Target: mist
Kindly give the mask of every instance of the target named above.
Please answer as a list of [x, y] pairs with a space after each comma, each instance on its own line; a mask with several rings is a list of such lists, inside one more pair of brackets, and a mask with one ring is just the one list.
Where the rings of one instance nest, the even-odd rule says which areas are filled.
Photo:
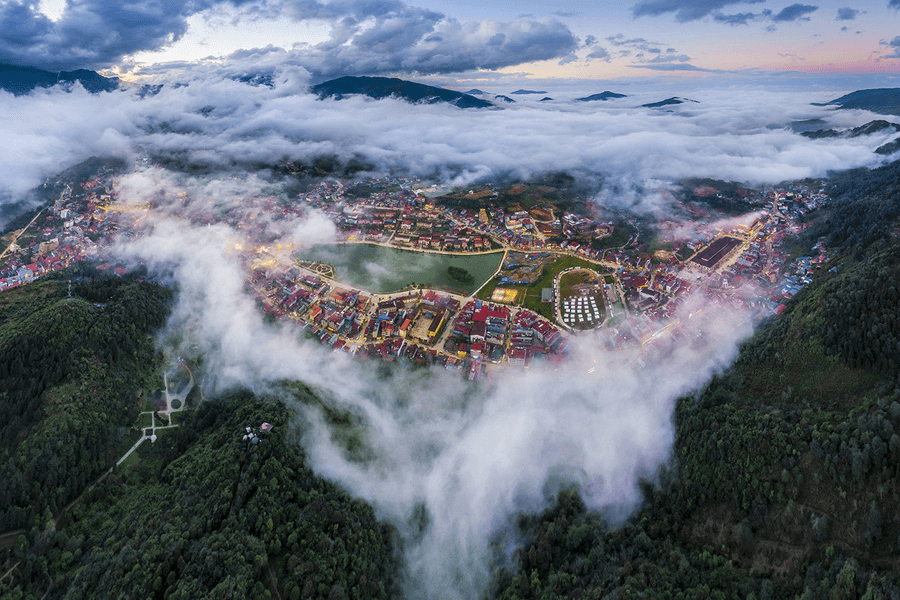
[[118, 259], [145, 264], [158, 276], [177, 283], [177, 302], [159, 344], [175, 352], [203, 357], [203, 385], [207, 395], [239, 386], [295, 400], [278, 385], [285, 380], [302, 380], [329, 404], [354, 414], [366, 451], [365, 460], [353, 460], [316, 408], [295, 403], [307, 426], [302, 441], [315, 470], [373, 505], [379, 517], [394, 525], [403, 541], [406, 597], [456, 600], [481, 596], [489, 584], [497, 544], [510, 549], [518, 542], [515, 515], [546, 509], [561, 488], [575, 485], [589, 508], [603, 511], [615, 522], [624, 519], [641, 503], [640, 479], [654, 480], [661, 465], [671, 460], [674, 402], [732, 363], [741, 340], [752, 334], [754, 319], [744, 308], [695, 296], [681, 304], [670, 332], [641, 348], [611, 351], [601, 333], [578, 335], [563, 363], [499, 370], [490, 380], [469, 384], [457, 371], [391, 369], [388, 377], [370, 364], [303, 339], [299, 328], [286, 323], [267, 324], [245, 286], [248, 268], [233, 249], [261, 240], [289, 239], [300, 245], [334, 240], [335, 227], [315, 210], [284, 221], [266, 209], [270, 196], [288, 201], [278, 179], [260, 165], [308, 162], [323, 155], [368, 161], [379, 174], [412, 174], [459, 186], [494, 177], [521, 177], [564, 170], [590, 183], [594, 203], [658, 216], [667, 214], [671, 196], [657, 190], [683, 177], [711, 177], [759, 184], [820, 175], [832, 169], [874, 165], [885, 159], [873, 154], [881, 138], [810, 140], [782, 127], [792, 119], [829, 118], [829, 109], [811, 106], [802, 93], [696, 92], [698, 103], [668, 112], [637, 108], [640, 99], [599, 107], [594, 104], [523, 104], [500, 110], [463, 110], [443, 105], [410, 105], [397, 100], [319, 100], [305, 92], [306, 72], [285, 72], [272, 88], [213, 77], [142, 98], [125, 91], [97, 94], [40, 90], [19, 98], [0, 92], [0, 110], [14, 115], [0, 144], [0, 196], [17, 197], [65, 167], [97, 153], [124, 157], [136, 165], [158, 161], [204, 167], [209, 174], [197, 177], [148, 165], [118, 179], [118, 201], [149, 206], [136, 235], [109, 249]]
[[0, 110], [9, 116], [0, 145], [0, 197], [15, 199], [65, 168], [94, 155], [167, 160], [170, 165], [213, 172], [246, 171], [289, 162], [307, 164], [323, 156], [370, 165], [376, 174], [411, 174], [461, 186], [496, 177], [526, 179], [539, 174], [566, 171], [593, 187], [601, 201], [652, 213], [659, 201], [644, 196], [648, 180], [670, 181], [688, 177], [710, 177], [756, 184], [825, 175], [829, 170], [878, 165], [887, 159], [872, 152], [891, 137], [888, 133], [849, 139], [810, 140], [784, 127], [793, 120], [821, 118], [840, 127], [861, 124], [875, 116], [861, 111], [839, 112], [809, 105], [822, 95], [764, 90], [698, 90], [691, 96], [700, 102], [664, 110], [639, 108], [641, 102], [659, 99], [658, 93], [634, 91], [627, 98], [605, 103], [562, 102], [522, 102], [499, 109], [465, 110], [446, 105], [412, 105], [399, 100], [355, 97], [339, 101], [318, 99], [306, 91], [309, 75], [301, 68], [283, 69], [272, 86], [250, 86], [215, 71], [147, 97], [125, 90], [90, 95], [77, 85], [70, 93], [50, 87], [17, 97], [0, 91]]
[[[187, 207], [203, 204], [209, 182], [180, 182], [197, 195], [173, 194], [149, 215], [142, 234], [111, 249], [119, 259], [143, 263], [177, 284], [178, 300], [160, 344], [176, 353], [203, 356], [206, 395], [240, 386], [277, 395], [296, 407], [306, 424], [302, 441], [315, 471], [374, 505], [378, 517], [395, 526], [403, 543], [406, 598], [478, 598], [488, 587], [498, 548], [512, 549], [519, 542], [516, 515], [537, 513], [550, 505], [561, 488], [576, 486], [589, 508], [603, 511], [613, 523], [621, 522], [641, 503], [639, 480], [655, 481], [660, 466], [669, 462], [673, 439], [672, 411], [677, 398], [700, 387], [712, 374], [727, 367], [736, 355], [738, 343], [753, 331], [753, 317], [745, 310], [693, 296], [678, 310], [674, 335], [665, 335], [643, 348], [610, 351], [601, 332], [575, 337], [568, 357], [559, 365], [537, 363], [530, 369], [501, 368], [487, 381], [467, 382], [458, 371], [392, 368], [385, 370], [302, 338], [300, 328], [290, 323], [266, 324], [244, 284], [248, 269], [230, 250], [245, 234], [227, 225], [198, 226], [181, 216]], [[279, 386], [283, 380], [301, 380], [330, 406], [352, 414], [364, 445], [363, 456], [351, 455], [317, 408], [298, 401]], [[148, 190], [158, 198], [159, 177], [124, 176], [120, 188], [142, 198]]]

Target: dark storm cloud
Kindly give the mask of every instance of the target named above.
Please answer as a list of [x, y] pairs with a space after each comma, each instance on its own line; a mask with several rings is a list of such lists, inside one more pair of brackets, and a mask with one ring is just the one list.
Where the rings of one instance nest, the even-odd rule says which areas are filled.
[[186, 34], [189, 16], [215, 7], [236, 6], [241, 8], [238, 19], [260, 19], [284, 16], [300, 22], [313, 21], [330, 28], [330, 39], [317, 45], [299, 44], [281, 57], [289, 64], [300, 65], [317, 75], [371, 74], [393, 72], [452, 72], [477, 69], [494, 69], [534, 61], [565, 58], [578, 48], [578, 40], [565, 25], [553, 17], [502, 22], [463, 22], [434, 11], [408, 5], [397, 0], [341, 0], [330, 2], [311, 0], [267, 3], [255, 0], [162, 0], [150, 3], [123, 3], [118, 0], [72, 0], [56, 23], [39, 11], [39, 0], [13, 0], [0, 6], [0, 61], [55, 70], [107, 67], [136, 52], [162, 48]]
[[479, 69], [495, 69], [539, 60], [566, 59], [578, 48], [578, 41], [566, 25], [551, 17], [503, 22], [489, 21], [463, 22], [439, 13], [394, 1], [319, 2], [312, 0], [288, 4], [284, 8], [284, 14], [299, 21], [314, 19], [326, 21], [331, 27], [330, 39], [319, 44], [294, 48], [285, 55], [286, 62], [302, 66], [315, 75], [325, 77], [339, 75], [402, 72], [429, 73], [456, 72]]
[[[138, 51], [159, 48], [180, 38], [187, 30], [187, 17], [220, 3], [213, 0], [161, 0], [154, 2], [122, 2], [118, 0], [69, 0], [60, 20], [54, 22], [39, 11], [40, 0], [12, 0], [0, 4], [0, 61], [57, 70], [106, 67], [122, 57]], [[246, 0], [237, 0], [229, 4], [242, 5]]]
[[675, 13], [676, 21], [683, 22], [697, 20], [714, 13], [727, 6], [737, 4], [759, 3], [765, 0], [640, 0], [632, 10], [633, 16], [656, 16], [668, 13]]
[[854, 20], [856, 17], [864, 12], [853, 8], [846, 7], [844, 8], [839, 8], [838, 11], [837, 16], [835, 20], [842, 21]]
[[772, 16], [772, 20], [776, 22], [791, 22], [801, 20], [810, 20], [806, 15], [818, 10], [818, 6], [796, 3], [782, 9], [780, 12]]

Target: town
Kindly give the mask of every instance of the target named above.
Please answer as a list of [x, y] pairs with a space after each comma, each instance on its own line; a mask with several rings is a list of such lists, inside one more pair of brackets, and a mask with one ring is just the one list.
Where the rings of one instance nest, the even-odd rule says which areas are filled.
[[[229, 223], [249, 239], [233, 247], [247, 272], [246, 287], [271, 318], [294, 322], [319, 343], [360, 357], [460, 370], [475, 380], [499, 366], [529, 367], [535, 362], [555, 362], [566, 356], [570, 336], [582, 331], [596, 330], [609, 347], [651, 343], [671, 327], [676, 310], [689, 294], [699, 293], [718, 302], [742, 304], [762, 315], [778, 314], [832, 257], [821, 241], [804, 256], [792, 257], [786, 245], [801, 232], [803, 216], [828, 202], [825, 193], [803, 186], [787, 189], [747, 190], [745, 214], [729, 218], [688, 206], [685, 218], [659, 222], [654, 240], [641, 240], [639, 230], [621, 219], [598, 220], [540, 197], [541, 189], [513, 185], [503, 193], [521, 194], [522, 201], [499, 200], [500, 192], [491, 185], [443, 194], [412, 177], [356, 182], [326, 178], [288, 199], [272, 195], [246, 198], [239, 210], [215, 206], [206, 211], [191, 211], [189, 218], [194, 224]], [[117, 236], [134, 236], [152, 208], [122, 201], [116, 177], [99, 177], [74, 185], [66, 185], [54, 203], [37, 213], [28, 225], [6, 237], [0, 260], [0, 291], [13, 288], [77, 263], [88, 262], [119, 276], [126, 271], [107, 250]], [[368, 244], [393, 249], [461, 257], [491, 255], [499, 258], [496, 270], [472, 291], [425, 281], [389, 291], [364, 289], [341, 277], [334, 265], [302, 259], [302, 249], [278, 239], [261, 223], [245, 220], [257, 208], [288, 219], [319, 211], [336, 225], [338, 245]], [[466, 269], [453, 267], [473, 280]]]

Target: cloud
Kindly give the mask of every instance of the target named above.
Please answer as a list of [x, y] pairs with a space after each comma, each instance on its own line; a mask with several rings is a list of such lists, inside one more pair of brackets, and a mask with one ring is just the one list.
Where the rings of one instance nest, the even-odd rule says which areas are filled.
[[[0, 192], [19, 197], [54, 173], [91, 156], [111, 154], [132, 160], [139, 155], [164, 156], [178, 163], [211, 170], [251, 169], [288, 160], [309, 163], [319, 156], [334, 156], [340, 161], [363, 160], [382, 173], [407, 173], [465, 184], [481, 177], [525, 177], [553, 171], [568, 171], [596, 181], [643, 181], [649, 178], [718, 177], [741, 181], [765, 182], [824, 175], [828, 170], [876, 164], [877, 158], [862, 140], [832, 140], [827, 145], [767, 126], [778, 116], [786, 121], [819, 115], [803, 94], [763, 91], [738, 95], [710, 91], [691, 95], [702, 104], [691, 105], [691, 116], [660, 114], [648, 119], [638, 105], [665, 97], [630, 94], [634, 109], [617, 103], [615, 109], [599, 111], [595, 105], [519, 103], [497, 111], [467, 111], [444, 105], [411, 105], [398, 100], [375, 101], [366, 97], [321, 101], [306, 92], [303, 70], [278, 72], [274, 87], [246, 85], [219, 74], [178, 87], [166, 86], [158, 95], [141, 99], [126, 92], [92, 95], [82, 91], [41, 90], [20, 98], [0, 92], [0, 114], [18, 115], [7, 121], [0, 143]], [[645, 60], [671, 55], [671, 62], [648, 62], [644, 68], [658, 71], [695, 69], [665, 47]]]
[[776, 14], [772, 15], [772, 21], [779, 22], [791, 22], [801, 20], [810, 20], [806, 15], [816, 11], [820, 7], [816, 6], [796, 3], [786, 7]]
[[762, 2], [766, 0], [641, 0], [632, 8], [632, 13], [635, 17], [646, 16], [656, 16], [668, 13], [675, 13], [676, 21], [683, 22], [697, 20], [714, 13], [729, 5], [738, 4], [753, 4]]
[[840, 21], [846, 21], [855, 20], [860, 14], [864, 14], [866, 12], [851, 8], [846, 7], [844, 8], [839, 8], [835, 20]]
[[885, 46], [891, 50], [891, 53], [886, 55], [881, 56], [880, 59], [887, 59], [900, 58], [900, 35], [890, 40], [881, 40], [879, 45]]
[[702, 68], [688, 63], [668, 62], [656, 62], [651, 61], [641, 64], [635, 64], [629, 65], [629, 67], [668, 72], [685, 71], [716, 72], [713, 70]]
[[492, 70], [536, 61], [564, 58], [578, 48], [578, 41], [565, 25], [553, 18], [504, 22], [491, 21], [463, 22], [419, 9], [410, 9], [375, 16], [363, 23], [351, 15], [336, 22], [330, 40], [317, 45], [300, 47], [286, 52], [282, 62], [300, 65], [319, 77], [400, 72], [415, 73], [444, 73], [486, 69]]
[[605, 511], [612, 521], [623, 519], [641, 500], [638, 479], [653, 480], [660, 465], [669, 459], [674, 434], [672, 420], [674, 401], [696, 388], [734, 359], [738, 343], [753, 330], [748, 313], [727, 303], [720, 306], [697, 297], [687, 300], [679, 313], [679, 335], [661, 337], [645, 351], [635, 348], [618, 352], [607, 350], [602, 334], [575, 338], [569, 358], [557, 367], [536, 363], [528, 370], [497, 370], [489, 382], [469, 384], [457, 371], [394, 369], [385, 377], [370, 365], [300, 340], [294, 327], [265, 324], [252, 296], [245, 291], [246, 266], [228, 250], [244, 233], [224, 224], [198, 228], [181, 217], [217, 193], [213, 182], [167, 177], [155, 172], [125, 176], [120, 187], [133, 194], [158, 196], [173, 184], [181, 194], [168, 194], [146, 221], [147, 229], [113, 249], [118, 257], [147, 263], [151, 270], [177, 282], [178, 298], [163, 338], [180, 354], [203, 354], [203, 384], [209, 394], [238, 385], [291, 398], [278, 387], [281, 380], [299, 380], [314, 389], [325, 402], [352, 414], [369, 458], [364, 462], [350, 460], [319, 411], [307, 406], [297, 406], [307, 424], [302, 440], [315, 471], [373, 504], [378, 517], [394, 525], [404, 543], [406, 597], [462, 599], [482, 597], [491, 579], [495, 541], [508, 548], [516, 541], [516, 516], [522, 513], [536, 513], [547, 507], [561, 486], [577, 486], [589, 508]]
[[760, 15], [753, 13], [724, 14], [719, 12], [713, 14], [713, 19], [717, 22], [735, 26], [740, 25], [748, 25], [750, 21], [759, 19]]
[[605, 48], [596, 45], [586, 57], [588, 59], [593, 59], [602, 60], [606, 62], [611, 62], [611, 57], [609, 53]]
[[707, 71], [689, 64], [690, 57], [663, 43], [652, 41], [645, 38], [627, 38], [622, 34], [606, 37], [608, 42], [618, 49], [614, 56], [618, 58], [630, 57], [635, 62], [628, 66], [632, 67], [663, 71]]
[[[188, 30], [187, 17], [223, 2], [219, 0], [164, 0], [157, 2], [120, 2], [116, 0], [70, 0], [59, 20], [54, 22], [41, 12], [39, 0], [10, 0], [0, 4], [0, 61], [55, 70], [107, 67], [122, 57], [139, 51], [160, 48], [177, 40]], [[231, 0], [230, 5], [242, 5], [251, 0]]]
[[[13, 0], [0, 6], [0, 61], [52, 69], [105, 68], [136, 52], [159, 49], [181, 38], [188, 29], [187, 18], [197, 13], [237, 6], [236, 20], [286, 17], [299, 22], [314, 22], [330, 29], [329, 40], [315, 45], [301, 44], [279, 54], [285, 63], [299, 65], [319, 76], [397, 72], [435, 73], [500, 68], [534, 61], [565, 58], [577, 48], [577, 39], [566, 26], [553, 17], [502, 22], [494, 21], [464, 22], [432, 10], [411, 6], [398, 0], [353, 0], [281, 2], [264, 3], [260, 0], [168, 0], [152, 3], [124, 3], [112, 0], [76, 0], [68, 4], [59, 21], [52, 21], [40, 12], [38, 0]], [[239, 51], [232, 58], [244, 57], [248, 51]]]
[[[692, 300], [680, 314], [684, 336], [664, 338], [647, 353], [607, 351], [602, 336], [580, 336], [563, 366], [501, 371], [487, 382], [469, 384], [454, 371], [393, 370], [386, 380], [371, 365], [299, 340], [296, 328], [267, 325], [244, 287], [248, 265], [233, 253], [238, 243], [283, 239], [297, 244], [331, 240], [334, 230], [316, 211], [284, 220], [273, 207], [294, 200], [286, 181], [256, 168], [266, 164], [310, 161], [322, 155], [369, 160], [379, 173], [407, 173], [465, 183], [484, 177], [521, 176], [565, 170], [589, 183], [593, 203], [653, 215], [669, 210], [665, 196], [651, 191], [682, 177], [707, 176], [740, 181], [772, 182], [826, 174], [827, 170], [874, 164], [877, 159], [863, 139], [815, 141], [770, 125], [774, 115], [787, 121], [831, 114], [800, 93], [699, 90], [688, 114], [648, 113], [637, 106], [654, 98], [629, 93], [630, 105], [518, 103], [505, 110], [467, 111], [444, 105], [412, 105], [391, 99], [320, 100], [303, 90], [309, 74], [299, 68], [277, 71], [272, 87], [245, 85], [215, 70], [142, 99], [125, 91], [98, 95], [49, 89], [22, 96], [0, 93], [0, 114], [12, 115], [0, 140], [0, 192], [24, 191], [65, 166], [92, 155], [159, 158], [174, 166], [206, 166], [210, 173], [198, 178], [158, 167], [140, 167], [119, 179], [119, 202], [153, 202], [154, 212], [140, 222], [147, 228], [115, 248], [116, 257], [147, 262], [151, 269], [177, 282], [178, 298], [163, 339], [183, 351], [204, 355], [204, 384], [210, 392], [238, 385], [279, 393], [278, 381], [297, 378], [315, 389], [329, 402], [354, 414], [372, 459], [364, 464], [348, 459], [319, 413], [308, 407], [300, 408], [309, 426], [303, 442], [317, 472], [372, 503], [379, 517], [394, 524], [403, 540], [409, 597], [482, 598], [491, 576], [494, 541], [515, 541], [516, 514], [543, 510], [561, 485], [577, 485], [589, 506], [620, 518], [641, 501], [637, 480], [652, 477], [671, 452], [673, 402], [729, 363], [752, 323], [744, 310]], [[663, 45], [634, 40], [619, 46], [680, 63], [680, 53]], [[426, 514], [424, 529], [413, 526], [411, 516]]]
[[[793, 4], [776, 13], [769, 9], [765, 9], [757, 13], [747, 12], [749, 13], [726, 14], [719, 12], [713, 13], [713, 21], [734, 26], [747, 25], [751, 22], [771, 21], [776, 22], [809, 21], [809, 17], [804, 16], [818, 10], [817, 6], [798, 4]], [[778, 28], [772, 23], [765, 27], [767, 31], [774, 31]], [[855, 18], [856, 14], [863, 14], [865, 11], [853, 11], [851, 18]], [[848, 14], [842, 11], [850, 11], [854, 9], [839, 9], [839, 15]]]

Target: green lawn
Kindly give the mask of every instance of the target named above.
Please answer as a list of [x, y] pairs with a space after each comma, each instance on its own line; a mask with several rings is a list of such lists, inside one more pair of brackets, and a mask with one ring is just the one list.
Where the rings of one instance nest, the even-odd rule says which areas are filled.
[[545, 267], [541, 277], [533, 284], [527, 288], [525, 296], [524, 306], [548, 319], [555, 321], [553, 313], [553, 304], [541, 302], [541, 289], [548, 287], [552, 288], [553, 280], [556, 275], [565, 270], [574, 267], [579, 267], [591, 270], [597, 269], [598, 265], [577, 257], [563, 256]]
[[[578, 267], [596, 271], [600, 266], [580, 258], [569, 256], [562, 256], [555, 261], [544, 267], [540, 278], [534, 283], [528, 286], [501, 285], [497, 278], [491, 280], [475, 295], [478, 299], [489, 300], [494, 290], [498, 287], [504, 287], [525, 291], [524, 300], [521, 304], [533, 311], [553, 321], [553, 304], [541, 302], [541, 289], [546, 288], [552, 288], [553, 280], [557, 274], [569, 268]], [[524, 297], [520, 295], [520, 300]]]

